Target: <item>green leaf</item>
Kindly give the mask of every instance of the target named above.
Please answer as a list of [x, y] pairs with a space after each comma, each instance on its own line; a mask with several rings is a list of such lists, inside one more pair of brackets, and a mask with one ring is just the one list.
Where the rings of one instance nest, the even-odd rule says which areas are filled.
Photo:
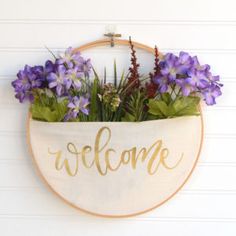
[[148, 113], [152, 115], [156, 116], [157, 119], [163, 118], [174, 117], [182, 116], [195, 115], [199, 115], [198, 104], [199, 106], [200, 98], [198, 97], [190, 97], [192, 96], [186, 97], [180, 97], [173, 101], [172, 101], [171, 97], [167, 94], [163, 94], [161, 97], [162, 100], [150, 99], [147, 104], [149, 108]]
[[172, 105], [175, 111], [174, 116], [180, 116], [195, 115], [199, 115], [198, 104], [199, 106], [200, 98], [198, 97], [181, 97], [177, 99], [176, 99]]
[[125, 82], [125, 72], [123, 71], [121, 76], [119, 84], [117, 89], [118, 91], [119, 93], [120, 91], [125, 85], [124, 80]]
[[51, 111], [49, 107], [45, 107], [35, 104], [34, 103], [31, 107], [31, 111], [33, 119], [44, 121], [50, 122], [54, 122], [57, 121], [57, 112], [55, 111]]
[[172, 102], [172, 99], [170, 93], [164, 93], [161, 95], [161, 99], [168, 105]]
[[89, 121], [96, 121], [97, 115], [97, 105], [98, 107], [97, 101], [98, 91], [99, 81], [96, 77], [93, 82], [91, 93], [90, 108]]
[[106, 67], [104, 67], [104, 76], [103, 83], [106, 84], [107, 80], [107, 76]]
[[123, 120], [121, 121], [132, 122], [136, 121], [135, 116], [134, 116], [131, 114], [127, 112], [126, 114], [125, 112], [125, 116], [121, 119]]
[[114, 85], [116, 89], [117, 87], [117, 71], [116, 60], [114, 60]]
[[57, 121], [62, 121], [64, 119], [65, 115], [67, 112], [68, 108], [67, 107], [68, 101], [69, 100], [65, 99], [60, 102], [56, 102], [54, 107], [56, 112], [57, 117]]
[[92, 68], [93, 72], [96, 80], [97, 78], [99, 81], [99, 77], [97, 73], [93, 67]]
[[153, 115], [155, 115], [161, 118], [163, 118], [168, 117], [169, 113], [168, 114], [169, 109], [168, 106], [164, 101], [160, 100], [150, 99], [147, 104], [149, 108], [148, 112]]
[[145, 109], [146, 101], [145, 93], [143, 91], [137, 90], [133, 90], [132, 94], [127, 96], [126, 104], [125, 104], [124, 108], [124, 112], [125, 114], [128, 113], [132, 116], [132, 119], [128, 118], [127, 119], [131, 121], [142, 121], [146, 119], [146, 113], [147, 113]]
[[67, 111], [67, 105], [68, 101], [64, 99], [63, 101], [59, 102], [58, 102], [54, 99], [53, 103], [50, 107], [48, 106], [44, 106], [46, 105], [39, 102], [40, 101], [35, 101], [31, 106], [30, 110], [32, 114], [32, 118], [38, 120], [50, 122], [58, 122], [62, 121]]

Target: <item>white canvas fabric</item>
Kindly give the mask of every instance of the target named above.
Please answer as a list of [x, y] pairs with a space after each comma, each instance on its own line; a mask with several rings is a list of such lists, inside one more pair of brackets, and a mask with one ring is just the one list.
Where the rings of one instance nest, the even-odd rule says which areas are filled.
[[200, 151], [202, 139], [202, 121], [200, 116], [190, 116], [177, 118], [136, 123], [130, 122], [85, 122], [49, 123], [29, 119], [29, 141], [36, 164], [44, 178], [54, 191], [67, 201], [77, 207], [93, 213], [104, 215], [117, 216], [130, 215], [145, 211], [161, 204], [173, 195], [182, 185], [186, 180], [194, 167]]

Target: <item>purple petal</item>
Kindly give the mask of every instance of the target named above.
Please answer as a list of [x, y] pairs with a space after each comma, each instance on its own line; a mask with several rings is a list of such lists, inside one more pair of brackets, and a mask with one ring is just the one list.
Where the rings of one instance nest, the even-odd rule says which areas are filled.
[[57, 67], [57, 71], [58, 73], [63, 75], [64, 74], [65, 74], [66, 69], [64, 65], [60, 65]]
[[75, 118], [76, 118], [79, 112], [80, 111], [74, 110], [72, 112], [72, 117]]
[[71, 46], [67, 48], [65, 52], [65, 55], [71, 55], [73, 50], [73, 48]]
[[81, 108], [81, 110], [84, 114], [89, 115], [89, 110], [85, 108]]
[[49, 83], [49, 88], [53, 88], [57, 86], [59, 84], [55, 81], [53, 81]]
[[59, 58], [61, 59], [57, 59], [56, 62], [57, 65], [61, 65], [65, 63], [66, 62], [65, 58]]
[[160, 93], [165, 93], [168, 89], [168, 85], [166, 84], [164, 84], [160, 86]]
[[45, 72], [48, 73], [55, 71], [54, 70], [54, 64], [49, 60], [47, 60], [45, 64]]
[[205, 96], [205, 100], [207, 105], [212, 105], [216, 104], [215, 99], [214, 97], [209, 94], [206, 94]]
[[63, 84], [64, 84], [67, 90], [71, 87], [72, 83], [72, 80], [67, 78], [64, 78], [63, 80]]
[[51, 72], [50, 74], [49, 72], [49, 75], [47, 77], [48, 82], [52, 82], [57, 80], [57, 75], [56, 74]]
[[191, 87], [189, 86], [183, 86], [182, 89], [183, 96], [189, 96], [189, 95], [191, 92]]
[[63, 92], [63, 88], [61, 84], [58, 84], [56, 88], [57, 95], [61, 96]]
[[69, 108], [75, 108], [76, 106], [71, 102], [66, 106]]
[[80, 89], [82, 85], [80, 81], [78, 80], [76, 81], [75, 82], [74, 80], [73, 85], [75, 89]]

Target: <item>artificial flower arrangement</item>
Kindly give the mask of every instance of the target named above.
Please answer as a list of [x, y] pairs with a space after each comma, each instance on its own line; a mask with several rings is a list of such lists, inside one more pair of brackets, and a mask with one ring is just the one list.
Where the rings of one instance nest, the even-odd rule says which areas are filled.
[[[203, 123], [199, 108], [200, 101], [204, 100], [208, 106], [216, 103], [215, 99], [221, 95], [221, 84], [218, 76], [212, 75], [209, 65], [201, 65], [196, 56], [191, 56], [185, 52], [180, 52], [178, 56], [172, 53], [160, 54], [156, 46], [154, 50], [154, 69], [148, 75], [141, 75], [139, 71], [140, 67], [134, 46], [144, 48], [130, 39], [117, 41], [122, 45], [129, 45], [131, 50], [131, 64], [127, 73], [118, 77], [115, 62], [114, 66], [114, 83], [107, 83], [106, 72], [102, 78], [94, 70], [91, 59], [84, 59], [78, 49], [68, 48], [63, 55], [57, 57], [52, 53], [56, 60], [46, 62], [44, 66], [26, 66], [18, 72], [16, 80], [12, 82], [18, 100], [22, 103], [26, 101], [30, 101], [30, 113], [27, 125], [27, 139], [31, 154], [38, 168], [40, 173], [51, 189], [72, 206], [97, 215], [117, 217], [137, 215], [158, 207], [169, 199], [180, 189], [190, 176], [197, 162], [202, 145], [203, 129]], [[107, 44], [107, 40], [99, 40], [84, 46], [93, 46]]]
[[31, 104], [30, 109], [33, 119], [48, 122], [89, 121], [141, 121], [170, 118], [180, 116], [199, 115], [198, 105], [202, 98], [208, 106], [215, 104], [215, 98], [221, 95], [221, 83], [219, 83], [219, 76], [212, 75], [209, 65], [201, 65], [198, 60], [197, 56], [191, 56], [185, 52], [180, 52], [178, 57], [172, 53], [167, 53], [164, 55], [159, 55], [157, 47], [155, 47], [155, 54], [154, 71], [149, 73], [149, 75], [139, 75], [139, 69], [140, 65], [138, 64], [135, 49], [130, 39], [131, 57], [131, 65], [127, 74], [122, 74], [121, 78], [117, 78], [116, 67], [114, 63], [114, 83], [106, 83], [106, 74], [100, 79], [93, 67], [90, 59], [84, 59], [79, 51], [74, 52], [73, 48], [68, 48], [63, 55], [57, 57], [53, 54], [55, 61], [46, 61], [45, 66], [26, 66], [18, 72], [16, 81], [11, 82], [16, 94], [15, 96], [21, 103], [28, 100]]

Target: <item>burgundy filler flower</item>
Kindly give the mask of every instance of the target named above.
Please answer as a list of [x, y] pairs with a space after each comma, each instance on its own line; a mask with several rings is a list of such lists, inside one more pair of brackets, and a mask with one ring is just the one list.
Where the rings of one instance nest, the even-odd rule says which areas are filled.
[[155, 83], [154, 78], [155, 78], [161, 74], [160, 72], [161, 70], [159, 63], [159, 52], [157, 46], [155, 46], [154, 51], [154, 57], [155, 55], [154, 64], [154, 72], [149, 74], [150, 77], [150, 81], [145, 83], [146, 87], [147, 93], [148, 98], [153, 98], [155, 97], [157, 93], [158, 87], [157, 83]]

